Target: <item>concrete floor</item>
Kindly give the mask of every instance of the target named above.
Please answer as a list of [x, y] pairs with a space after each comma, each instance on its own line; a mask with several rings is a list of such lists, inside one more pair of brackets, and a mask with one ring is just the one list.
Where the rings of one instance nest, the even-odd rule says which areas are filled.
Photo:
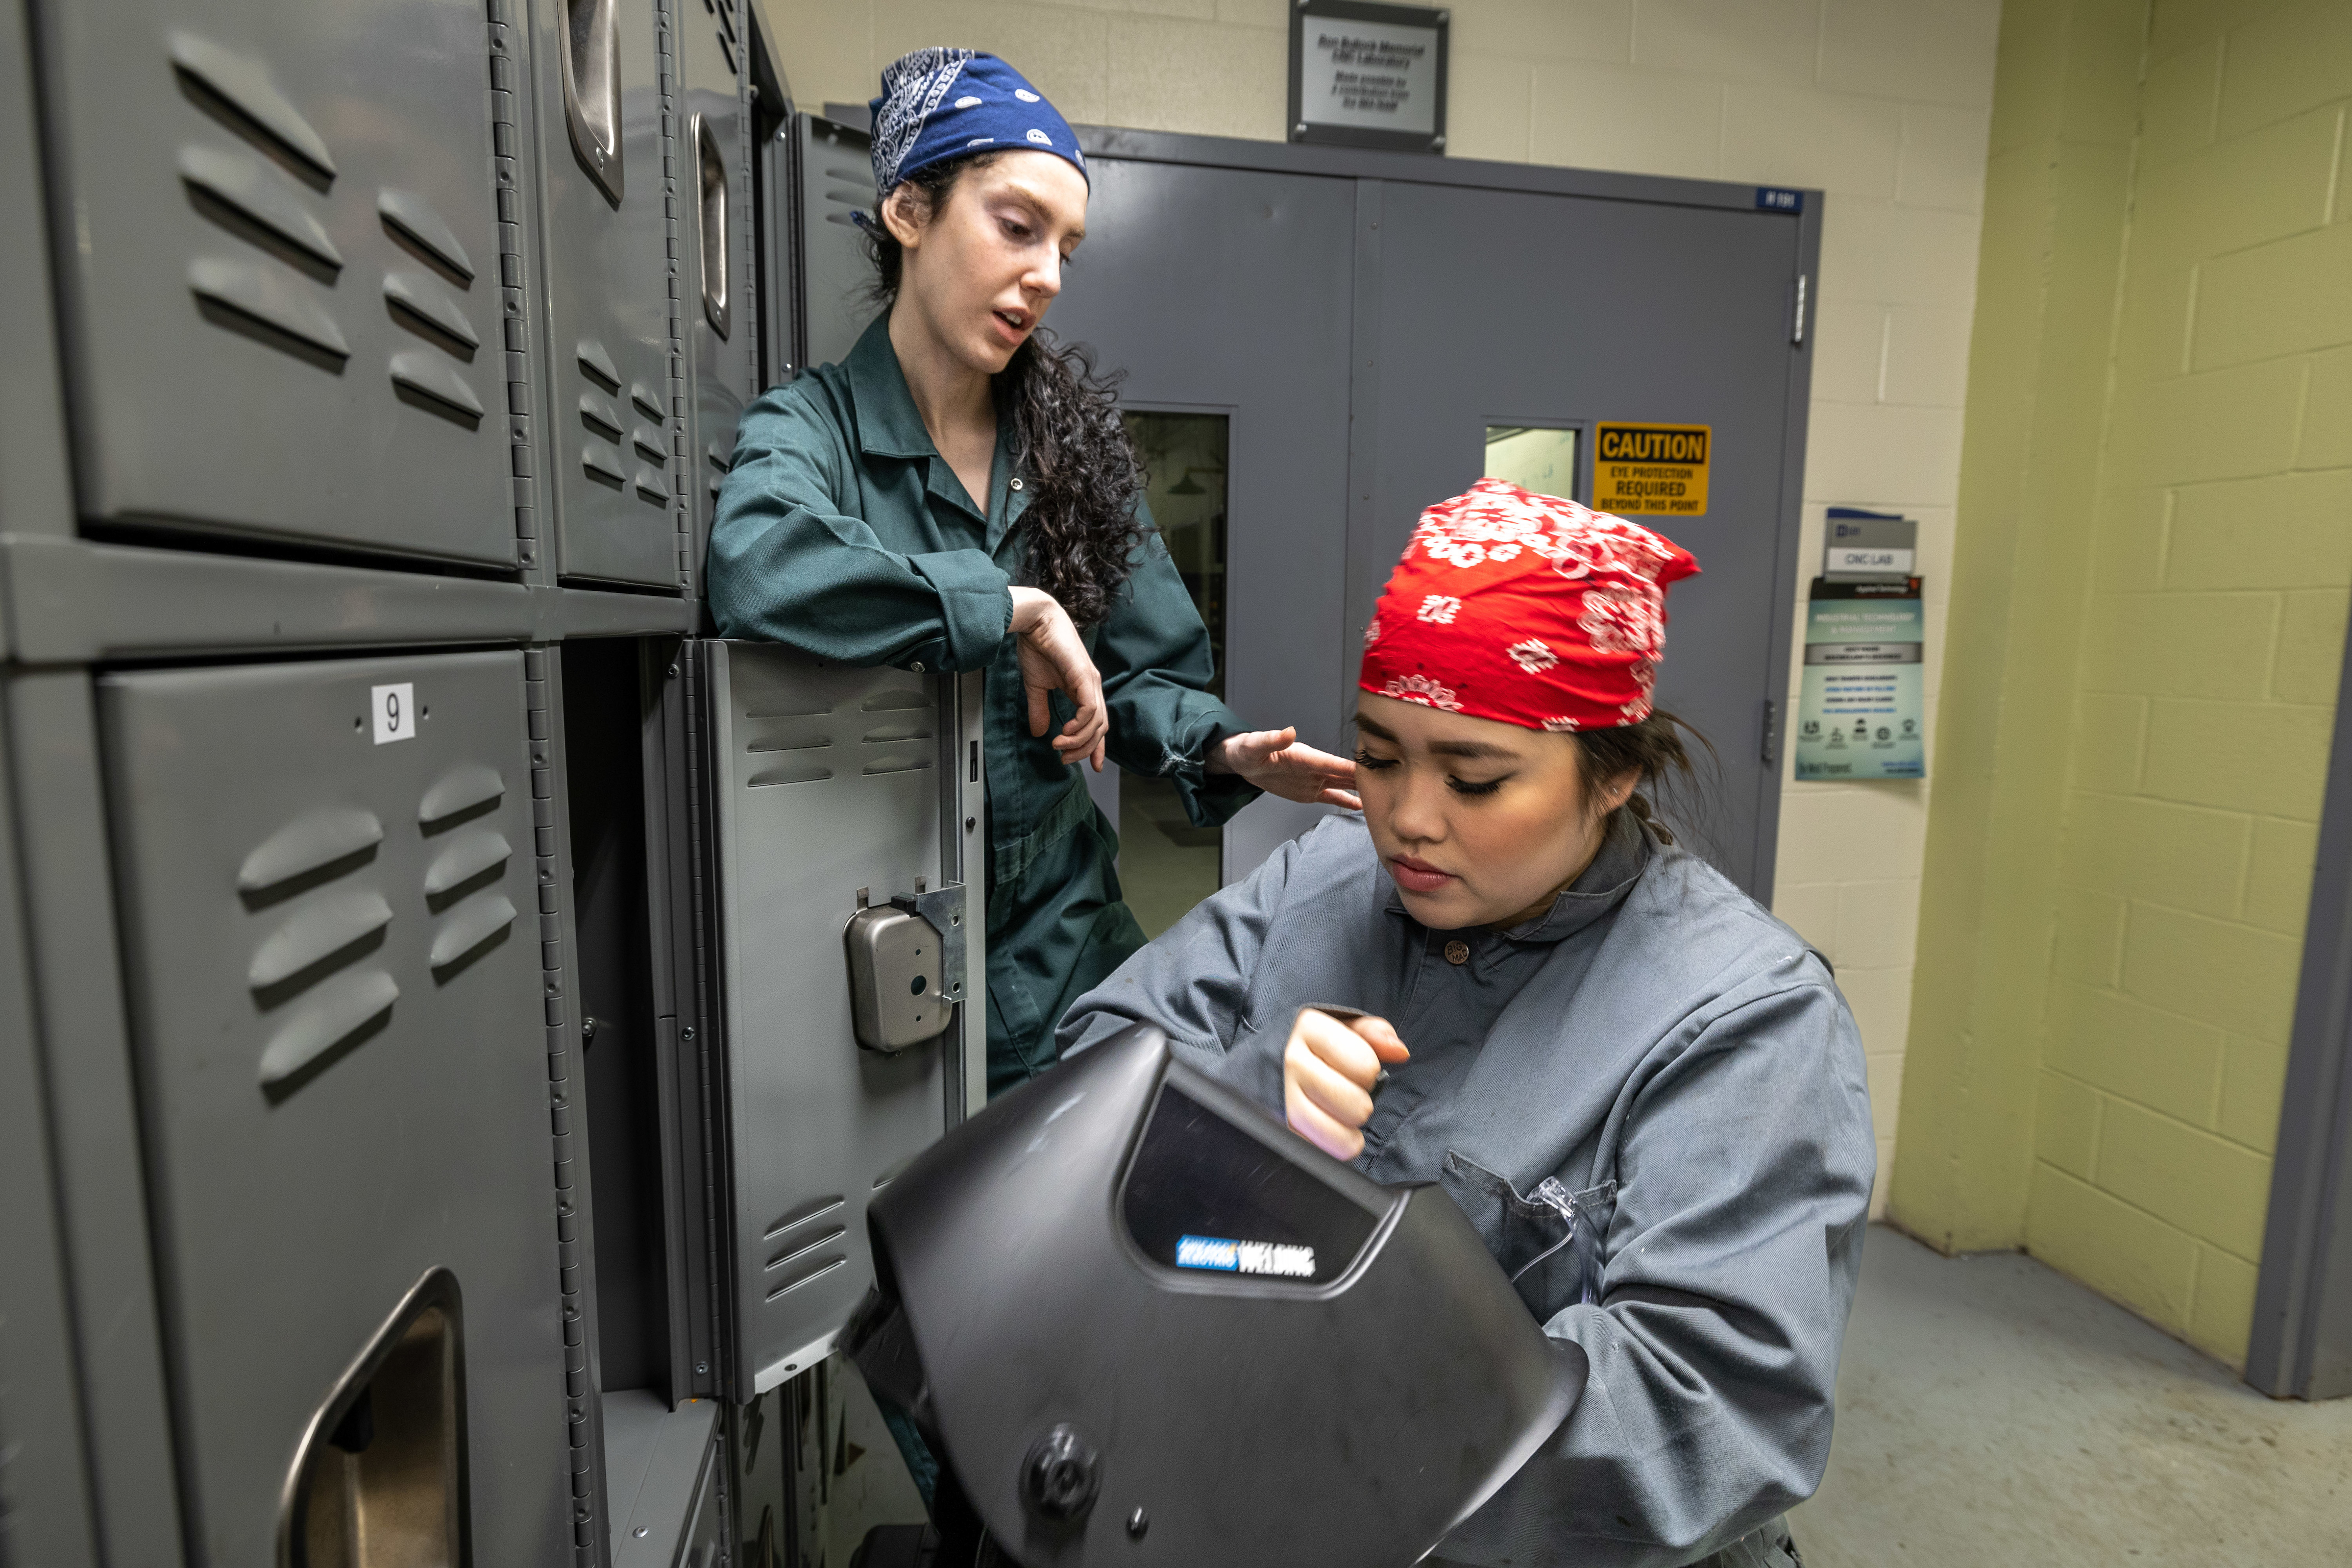
[[1831, 1462], [1819, 1494], [1790, 1517], [1807, 1568], [2005, 1568], [2114, 1563], [2149, 1568], [2352, 1563], [2352, 1398], [2315, 1405], [2273, 1401], [2246, 1387], [2233, 1373], [2032, 1259], [2005, 1253], [1948, 1259], [1885, 1227], [1873, 1227], [1841, 1370], [1837, 1426]]

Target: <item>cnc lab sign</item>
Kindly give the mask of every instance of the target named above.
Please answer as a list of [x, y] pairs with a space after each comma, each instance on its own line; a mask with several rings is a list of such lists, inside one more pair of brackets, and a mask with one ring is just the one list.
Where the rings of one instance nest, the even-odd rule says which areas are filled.
[[1706, 513], [1711, 439], [1711, 426], [1654, 424], [1600, 423], [1596, 427], [1592, 505], [1595, 510], [1619, 515], [1698, 516]]

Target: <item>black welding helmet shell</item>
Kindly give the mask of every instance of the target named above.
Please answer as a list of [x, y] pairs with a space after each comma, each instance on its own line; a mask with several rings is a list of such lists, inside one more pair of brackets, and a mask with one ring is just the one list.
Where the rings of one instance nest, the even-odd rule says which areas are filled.
[[1389, 1189], [1328, 1158], [1239, 1096], [1172, 1059], [1158, 1030], [1140, 1025], [1086, 1051], [950, 1132], [879, 1194], [867, 1212], [880, 1285], [848, 1338], [868, 1380], [914, 1410], [1000, 1546], [1031, 1568], [1167, 1564], [1412, 1564], [1500, 1487], [1570, 1412], [1586, 1373], [1581, 1351], [1543, 1333], [1454, 1202], [1433, 1184]]

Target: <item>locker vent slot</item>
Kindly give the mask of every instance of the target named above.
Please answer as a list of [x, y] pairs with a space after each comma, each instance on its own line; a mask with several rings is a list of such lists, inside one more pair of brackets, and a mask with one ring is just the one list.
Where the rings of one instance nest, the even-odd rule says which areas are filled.
[[636, 491], [640, 499], [656, 506], [667, 507], [668, 498], [665, 475], [641, 463], [636, 469], [635, 483]]
[[199, 257], [189, 263], [189, 285], [207, 319], [331, 371], [339, 372], [352, 352], [333, 317], [289, 278], [253, 262]]
[[414, 331], [421, 329], [428, 340], [442, 343], [454, 356], [469, 361], [479, 347], [479, 336], [458, 304], [439, 285], [422, 273], [399, 271], [385, 274], [383, 291], [402, 325]]
[[835, 709], [828, 706], [812, 710], [785, 710], [748, 711], [741, 716], [748, 721], [762, 721], [824, 717], [834, 712]]
[[731, 459], [730, 450], [722, 441], [714, 440], [707, 446], [707, 457], [712, 467], [721, 474], [729, 472], [731, 467]]
[[841, 1194], [836, 1194], [811, 1199], [779, 1216], [764, 1233], [763, 1239], [772, 1240], [786, 1231], [822, 1216], [841, 1206], [845, 1200]]
[[659, 463], [666, 461], [667, 455], [663, 447], [660, 433], [652, 427], [640, 424], [634, 426], [631, 435], [632, 442], [638, 453], [649, 462]]
[[807, 1253], [835, 1242], [847, 1233], [845, 1226], [835, 1225], [803, 1240], [795, 1241], [769, 1259], [762, 1271], [772, 1271], [785, 1266]]
[[620, 415], [606, 399], [593, 391], [583, 394], [579, 400], [578, 408], [583, 424], [596, 433], [616, 442], [622, 437], [623, 429]]
[[486, 409], [468, 384], [449, 366], [420, 351], [408, 351], [392, 355], [388, 374], [404, 401], [452, 419], [470, 429], [477, 427]]
[[933, 708], [934, 704], [929, 693], [921, 688], [901, 688], [875, 694], [865, 699], [860, 705], [860, 710], [869, 712]]
[[862, 743], [868, 744], [894, 743], [934, 738], [934, 731], [929, 726], [919, 723], [909, 723], [887, 726], [868, 731], [862, 737]]
[[380, 894], [373, 890], [352, 890], [307, 904], [295, 910], [257, 949], [248, 967], [247, 986], [257, 993], [266, 994], [296, 980], [326, 960], [377, 935], [392, 921], [394, 912]]
[[294, 254], [284, 258], [298, 266], [314, 265], [328, 283], [345, 263], [320, 222], [303, 205], [303, 193], [285, 173], [250, 154], [202, 146], [183, 148], [177, 163], [184, 181], [198, 195], [198, 210], [241, 237], [277, 253], [289, 247]]
[[833, 1254], [819, 1257], [789, 1270], [766, 1295], [765, 1302], [772, 1303], [792, 1291], [846, 1265], [847, 1260], [845, 1255]]
[[827, 748], [834, 742], [829, 733], [762, 742], [755, 741], [746, 746], [747, 754], [757, 755]]
[[384, 837], [381, 823], [372, 812], [353, 807], [335, 807], [310, 812], [278, 830], [247, 856], [237, 875], [237, 888], [248, 905], [269, 902], [302, 889], [285, 885], [339, 867], [339, 863], [372, 851]]
[[861, 772], [869, 776], [924, 771], [932, 768], [932, 761], [928, 758], [885, 757], [867, 763]]
[[620, 377], [610, 354], [599, 342], [593, 339], [582, 339], [577, 346], [577, 361], [582, 371], [609, 392], [618, 394], [621, 384]]
[[259, 1063], [259, 1083], [274, 1098], [289, 1093], [329, 1064], [331, 1052], [356, 1044], [382, 1029], [400, 993], [395, 980], [382, 969], [367, 969], [340, 975], [328, 982], [271, 1037]]
[[627, 478], [621, 466], [621, 461], [616, 449], [610, 449], [591, 444], [582, 447], [582, 467], [593, 479], [606, 482], [616, 488], [626, 485]]
[[502, 939], [517, 917], [515, 907], [503, 896], [485, 893], [460, 903], [437, 929], [430, 950], [429, 962], [436, 981], [445, 984], [471, 958], [495, 940]]
[[462, 285], [470, 285], [476, 273], [467, 252], [453, 232], [425, 200], [412, 193], [388, 188], [380, 191], [378, 212], [396, 238], [405, 241], [425, 252], [426, 258], [445, 268]]
[[[660, 421], [664, 416], [659, 399], [643, 382], [631, 384], [629, 394], [632, 403], [650, 419]], [[613, 389], [617, 392], [617, 379]]]
[[817, 764], [803, 764], [770, 770], [753, 774], [747, 782], [747, 788], [758, 788], [829, 780], [835, 775], [831, 768]]
[[169, 54], [175, 67], [210, 102], [205, 106], [225, 109], [233, 127], [270, 152], [289, 156], [325, 184], [339, 173], [323, 140], [273, 83], [266, 67], [186, 31], [175, 31], [170, 35]]
[[452, 769], [427, 790], [421, 802], [418, 819], [420, 826], [431, 831], [462, 815], [472, 816], [496, 805], [503, 796], [503, 781], [495, 769], [481, 763], [466, 763]]
[[459, 835], [435, 858], [427, 871], [423, 886], [429, 904], [446, 900], [463, 890], [487, 873], [501, 872], [512, 854], [507, 839], [494, 829], [479, 828]]

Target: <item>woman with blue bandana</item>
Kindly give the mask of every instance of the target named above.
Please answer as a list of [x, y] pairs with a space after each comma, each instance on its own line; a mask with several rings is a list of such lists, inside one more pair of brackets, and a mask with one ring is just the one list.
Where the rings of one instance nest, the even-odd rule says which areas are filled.
[[992, 1093], [1034, 1077], [1055, 1060], [1054, 1029], [1067, 1006], [1144, 944], [1113, 871], [1116, 840], [1076, 769], [1108, 758], [1132, 773], [1171, 776], [1195, 825], [1220, 825], [1261, 791], [1353, 806], [1351, 763], [1296, 743], [1293, 731], [1250, 732], [1209, 690], [1212, 655], [1204, 627], [1141, 500], [1143, 477], [1111, 391], [1083, 350], [1057, 347], [1040, 328], [1085, 230], [1089, 176], [1071, 127], [1017, 71], [992, 55], [929, 47], [892, 63], [873, 106], [877, 213], [863, 220], [883, 309], [843, 363], [820, 366], [747, 408], [709, 541], [709, 601], [723, 636], [770, 640], [854, 666], [986, 672], [988, 1078]]

